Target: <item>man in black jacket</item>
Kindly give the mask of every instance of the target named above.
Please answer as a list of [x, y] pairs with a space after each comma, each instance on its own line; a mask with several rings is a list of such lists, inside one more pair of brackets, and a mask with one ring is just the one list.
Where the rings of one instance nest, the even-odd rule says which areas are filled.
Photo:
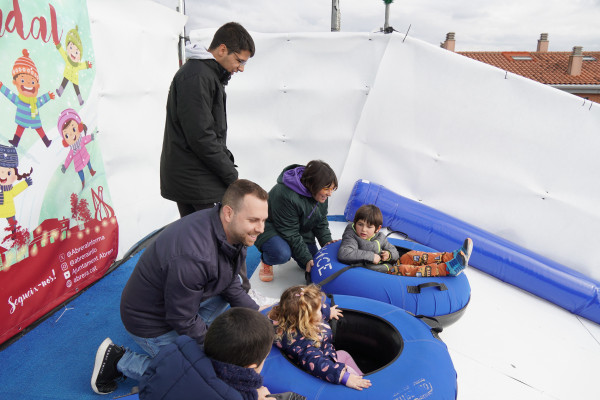
[[139, 380], [158, 351], [181, 335], [187, 335], [202, 345], [209, 324], [214, 318], [225, 310], [228, 303], [233, 307], [260, 308], [242, 288], [239, 273], [246, 260], [246, 248], [253, 245], [258, 235], [263, 232], [268, 210], [268, 194], [259, 185], [247, 180], [241, 179], [234, 182], [225, 192], [221, 205], [189, 215], [170, 224], [142, 254], [123, 291], [121, 299], [121, 318], [126, 329], [147, 354], [139, 354], [116, 345], [108, 338], [101, 344], [97, 352], [91, 382], [92, 389], [99, 394], [109, 393], [117, 389], [116, 379], [123, 375]]
[[186, 46], [188, 60], [175, 75], [171, 84], [166, 107], [166, 120], [160, 166], [161, 196], [177, 203], [181, 217], [198, 210], [212, 207], [215, 203], [220, 202], [227, 187], [238, 178], [234, 157], [228, 149], [226, 141], [227, 137], [226, 96], [224, 87], [235, 72], [243, 72], [246, 62], [256, 53], [252, 37], [239, 23], [231, 22], [224, 25], [216, 31], [210, 46], [207, 50], [197, 44]]

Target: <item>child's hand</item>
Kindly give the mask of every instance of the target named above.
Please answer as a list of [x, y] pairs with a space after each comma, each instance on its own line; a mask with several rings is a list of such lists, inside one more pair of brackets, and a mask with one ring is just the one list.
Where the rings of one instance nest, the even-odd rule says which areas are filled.
[[91, 69], [92, 67], [92, 63], [88, 61], [87, 64], [88, 69]]
[[258, 400], [269, 400], [265, 397], [270, 394], [269, 390], [265, 386], [261, 386], [261, 387], [257, 389], [258, 395]]
[[51, 99], [55, 99], [55, 94], [52, 92], [48, 92], [49, 95]]
[[379, 264], [381, 262], [381, 258], [378, 254], [374, 254], [374, 264]]
[[347, 387], [352, 388], [358, 390], [363, 390], [363, 388], [369, 388], [371, 385], [371, 381], [360, 376], [352, 374], [350, 374], [350, 376], [347, 381], [346, 384]]
[[338, 305], [337, 305], [330, 307], [330, 319], [334, 319], [338, 320], [340, 318], [338, 317], [343, 317], [343, 315], [342, 310], [338, 309]]
[[0, 80], [0, 89], [3, 85], [3, 84]]
[[384, 262], [389, 260], [391, 256], [389, 251], [385, 250], [381, 252], [381, 260], [384, 261]]

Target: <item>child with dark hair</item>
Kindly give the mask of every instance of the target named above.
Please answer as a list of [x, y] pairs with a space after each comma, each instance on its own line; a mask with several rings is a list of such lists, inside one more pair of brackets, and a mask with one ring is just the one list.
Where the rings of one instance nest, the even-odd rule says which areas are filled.
[[355, 214], [354, 223], [349, 223], [344, 232], [338, 254], [338, 261], [347, 264], [361, 264], [375, 271], [396, 275], [423, 277], [442, 276], [456, 276], [462, 273], [468, 263], [472, 250], [473, 244], [470, 238], [465, 239], [462, 247], [453, 252], [428, 252], [412, 250], [400, 255], [397, 248], [391, 244], [381, 230], [383, 219], [382, 213], [378, 207], [372, 204], [361, 206]]
[[331, 318], [338, 319], [343, 316], [342, 311], [335, 306], [331, 307], [324, 301], [324, 295], [318, 286], [312, 284], [307, 286], [301, 285], [288, 288], [283, 293], [279, 304], [273, 307], [268, 316], [273, 320], [276, 327], [276, 346], [282, 349], [285, 355], [299, 367], [316, 377], [331, 383], [344, 385], [353, 389], [360, 390], [371, 386], [370, 380], [363, 378], [363, 374], [349, 353], [342, 350], [336, 351], [332, 342], [332, 332], [328, 322]]
[[173, 343], [161, 349], [144, 374], [140, 383], [139, 399], [144, 400], [162, 399], [160, 400], [224, 399], [263, 400], [270, 393], [263, 383], [260, 373], [273, 343], [274, 333], [271, 321], [261, 313], [251, 309], [234, 307], [217, 317], [208, 329], [203, 348], [194, 340], [187, 336], [181, 336]]

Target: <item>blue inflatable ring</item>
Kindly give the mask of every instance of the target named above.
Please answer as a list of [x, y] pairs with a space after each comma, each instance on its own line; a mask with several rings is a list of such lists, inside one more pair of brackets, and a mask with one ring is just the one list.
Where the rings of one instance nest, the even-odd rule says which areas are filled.
[[312, 400], [335, 399], [353, 400], [368, 399], [386, 400], [415, 399], [455, 400], [457, 395], [457, 375], [446, 346], [428, 325], [400, 308], [373, 300], [351, 296], [336, 295], [333, 300], [343, 311], [344, 316], [333, 327], [335, 349], [348, 351], [373, 385], [369, 388], [359, 391], [337, 384], [330, 383], [317, 378], [302, 370], [286, 358], [275, 345], [265, 362], [262, 372], [265, 386], [273, 393], [292, 391], [307, 397]]
[[[415, 315], [433, 318], [442, 326], [448, 326], [461, 317], [469, 303], [471, 290], [465, 273], [455, 277], [410, 277], [391, 275], [374, 271], [361, 267], [355, 267], [347, 270], [322, 286], [323, 291], [327, 293], [349, 295], [368, 298], [397, 306]], [[315, 256], [315, 264], [311, 271], [311, 281], [317, 285], [348, 266], [338, 261], [337, 255], [341, 241], [323, 247]], [[435, 250], [417, 243], [399, 239], [389, 238], [390, 243], [397, 247], [412, 250], [431, 251]]]

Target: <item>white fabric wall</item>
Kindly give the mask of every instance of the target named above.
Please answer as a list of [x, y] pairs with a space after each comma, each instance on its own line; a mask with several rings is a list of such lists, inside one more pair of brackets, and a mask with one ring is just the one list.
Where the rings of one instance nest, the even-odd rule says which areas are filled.
[[[258, 51], [243, 73], [235, 74], [228, 86], [229, 145], [240, 168], [240, 176], [254, 180], [269, 190], [284, 166], [314, 159], [325, 159], [338, 173], [340, 187], [331, 200], [330, 214], [342, 214], [354, 180], [362, 178], [378, 182], [396, 192], [478, 226], [600, 280], [600, 262], [594, 254], [600, 216], [595, 207], [600, 201], [600, 189], [594, 184], [600, 167], [595, 154], [599, 147], [600, 105], [583, 104], [581, 99], [444, 50], [405, 35], [372, 33], [253, 34]], [[160, 197], [158, 169], [164, 123], [164, 109], [169, 83], [177, 68], [177, 38], [185, 19], [171, 10], [147, 0], [89, 0], [98, 70], [99, 122], [110, 192], [120, 224], [120, 255], [148, 233], [178, 218], [175, 204]], [[216, 28], [190, 32], [191, 39], [208, 44]]]
[[[233, 77], [227, 90], [230, 127], [229, 141], [242, 175], [270, 188], [283, 166], [319, 158], [329, 162], [339, 175], [340, 187], [331, 200], [331, 214], [342, 214], [353, 183], [359, 178], [375, 181], [406, 197], [416, 200], [512, 241], [600, 280], [600, 260], [593, 256], [600, 233], [599, 214], [595, 206], [600, 201], [600, 190], [593, 183], [600, 167], [596, 154], [600, 144], [600, 106], [551, 88], [403, 35], [324, 33], [320, 34], [253, 34], [258, 51], [243, 73]], [[215, 29], [191, 31], [191, 39], [208, 44]]]
[[101, 146], [113, 205], [119, 224], [119, 257], [144, 236], [174, 220], [179, 216], [175, 203], [165, 200], [160, 196], [159, 183], [159, 163], [164, 125], [166, 99], [171, 79], [178, 68], [177, 44], [179, 35], [186, 18], [172, 10], [148, 0], [88, 0], [88, 9], [91, 22], [92, 36], [96, 59], [96, 79], [98, 83], [91, 98], [98, 98], [98, 114], [99, 142]]

